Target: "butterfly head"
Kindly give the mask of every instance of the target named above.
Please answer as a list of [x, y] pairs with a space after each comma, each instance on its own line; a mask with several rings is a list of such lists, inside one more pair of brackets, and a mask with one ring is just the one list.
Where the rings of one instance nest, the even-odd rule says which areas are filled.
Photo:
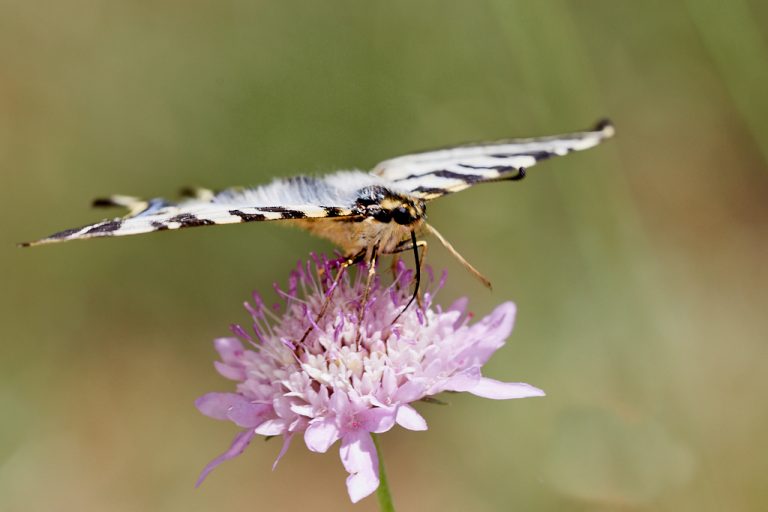
[[426, 206], [423, 200], [399, 193], [382, 186], [372, 186], [363, 188], [359, 192], [356, 207], [360, 214], [382, 223], [393, 223], [404, 226], [414, 226], [423, 222], [426, 214]]

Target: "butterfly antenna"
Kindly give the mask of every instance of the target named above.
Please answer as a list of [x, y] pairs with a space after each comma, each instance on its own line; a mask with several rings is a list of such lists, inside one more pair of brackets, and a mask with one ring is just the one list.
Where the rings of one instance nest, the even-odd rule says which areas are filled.
[[434, 227], [428, 224], [425, 224], [428, 232], [436, 237], [441, 243], [464, 267], [488, 289], [493, 289], [490, 280], [483, 275], [468, 262]]

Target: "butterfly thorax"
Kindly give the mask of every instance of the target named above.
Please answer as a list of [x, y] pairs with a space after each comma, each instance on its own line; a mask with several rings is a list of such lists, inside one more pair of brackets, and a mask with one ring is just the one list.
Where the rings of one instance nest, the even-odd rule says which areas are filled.
[[304, 219], [299, 221], [301, 226], [316, 235], [328, 239], [339, 246], [350, 255], [372, 247], [378, 244], [380, 253], [390, 253], [402, 242], [409, 239], [412, 231], [420, 232], [426, 218], [426, 206], [424, 201], [379, 185], [372, 185], [360, 189], [357, 193], [352, 216], [338, 218], [314, 219]]

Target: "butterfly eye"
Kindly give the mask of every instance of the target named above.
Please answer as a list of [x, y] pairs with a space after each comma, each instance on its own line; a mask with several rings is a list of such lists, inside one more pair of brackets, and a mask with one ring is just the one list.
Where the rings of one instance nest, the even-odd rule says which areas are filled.
[[388, 210], [384, 209], [376, 209], [372, 215], [374, 219], [380, 222], [385, 223], [389, 223], [392, 219], [392, 212]]
[[406, 207], [402, 206], [392, 209], [392, 218], [397, 224], [406, 225], [411, 223], [415, 220], [413, 216]]

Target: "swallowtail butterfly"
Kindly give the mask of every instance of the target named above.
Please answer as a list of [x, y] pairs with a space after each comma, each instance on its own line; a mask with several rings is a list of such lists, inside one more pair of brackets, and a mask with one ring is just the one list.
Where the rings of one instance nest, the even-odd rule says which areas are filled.
[[615, 133], [610, 121], [601, 121], [591, 130], [562, 135], [469, 144], [401, 156], [381, 162], [368, 172], [358, 170], [342, 171], [319, 177], [303, 176], [277, 179], [271, 183], [253, 188], [230, 188], [218, 192], [202, 189], [187, 190], [183, 199], [175, 202], [160, 198], [146, 200], [120, 195], [95, 200], [93, 205], [99, 207], [120, 206], [130, 210], [127, 215], [61, 231], [39, 240], [20, 244], [25, 247], [74, 240], [103, 237], [112, 237], [201, 226], [266, 221], [284, 221], [330, 240], [341, 248], [350, 261], [413, 250], [418, 261], [417, 245], [425, 245], [416, 237], [424, 232], [432, 233], [473, 273], [488, 284], [425, 220], [427, 202], [481, 183], [521, 180], [528, 169], [542, 160], [593, 147]]

